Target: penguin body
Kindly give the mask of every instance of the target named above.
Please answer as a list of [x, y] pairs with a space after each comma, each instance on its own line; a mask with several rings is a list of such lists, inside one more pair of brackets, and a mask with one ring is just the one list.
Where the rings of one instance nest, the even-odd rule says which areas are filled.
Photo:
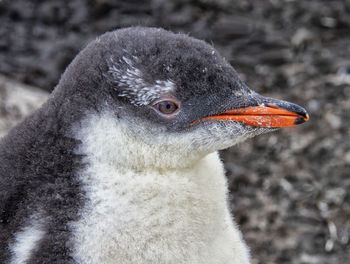
[[107, 33], [88, 45], [69, 66], [49, 99], [41, 108], [12, 130], [0, 143], [0, 263], [141, 263], [216, 263], [249, 264], [248, 250], [230, 214], [227, 199], [227, 185], [222, 164], [216, 151], [233, 145], [238, 142], [281, 126], [300, 123], [308, 118], [305, 110], [296, 105], [258, 95], [241, 82], [233, 68], [210, 46], [203, 42], [181, 34], [174, 34], [161, 29], [135, 27]]

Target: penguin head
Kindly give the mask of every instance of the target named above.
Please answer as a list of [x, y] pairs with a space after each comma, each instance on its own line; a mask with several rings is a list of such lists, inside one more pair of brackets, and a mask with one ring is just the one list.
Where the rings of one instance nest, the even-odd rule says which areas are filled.
[[93, 132], [102, 135], [100, 144], [116, 149], [124, 146], [138, 163], [152, 165], [159, 167], [185, 165], [214, 151], [226, 148], [253, 136], [270, 131], [280, 127], [291, 126], [302, 123], [308, 119], [307, 111], [299, 106], [288, 102], [260, 96], [241, 81], [233, 68], [211, 45], [183, 34], [175, 34], [162, 29], [134, 27], [106, 33], [89, 45], [82, 51], [68, 68], [54, 94], [64, 90], [67, 91], [67, 97], [83, 98], [87, 103], [81, 104], [80, 111], [87, 113], [97, 112], [90, 127], [97, 129], [100, 120], [108, 118], [109, 128], [104, 121], [103, 130]]

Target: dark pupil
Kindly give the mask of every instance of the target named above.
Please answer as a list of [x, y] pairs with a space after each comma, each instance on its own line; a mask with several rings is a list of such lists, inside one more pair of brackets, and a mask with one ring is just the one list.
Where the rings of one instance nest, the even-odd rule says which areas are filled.
[[170, 114], [174, 112], [177, 108], [177, 106], [172, 102], [162, 102], [158, 104], [158, 108], [160, 112], [167, 114]]

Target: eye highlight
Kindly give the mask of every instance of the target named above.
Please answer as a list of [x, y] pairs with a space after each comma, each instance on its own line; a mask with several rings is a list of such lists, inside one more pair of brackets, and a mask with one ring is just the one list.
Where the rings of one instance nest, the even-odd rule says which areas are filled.
[[170, 115], [174, 113], [178, 110], [179, 106], [179, 104], [173, 101], [167, 100], [166, 101], [162, 101], [157, 103], [154, 105], [153, 106], [157, 111], [165, 115]]

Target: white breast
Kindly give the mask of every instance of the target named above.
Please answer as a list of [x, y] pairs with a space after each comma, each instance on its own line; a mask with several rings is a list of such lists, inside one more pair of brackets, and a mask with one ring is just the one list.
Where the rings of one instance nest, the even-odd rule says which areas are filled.
[[[97, 149], [104, 149], [95, 130], [94, 133], [81, 133], [84, 137], [81, 152], [87, 155], [86, 160], [89, 165], [79, 174], [84, 184], [88, 202], [81, 212], [81, 218], [78, 222], [72, 223], [74, 251], [73, 256], [77, 262], [82, 264], [113, 263], [141, 263], [189, 263], [193, 264], [218, 263], [249, 264], [247, 249], [232, 221], [228, 210], [226, 198], [227, 187], [221, 162], [218, 157], [217, 153], [210, 154], [189, 168], [162, 170], [149, 168], [141, 170], [129, 170], [115, 165], [109, 158], [99, 154]], [[100, 126], [95, 121], [93, 128], [99, 127], [106, 129], [105, 125]]]

